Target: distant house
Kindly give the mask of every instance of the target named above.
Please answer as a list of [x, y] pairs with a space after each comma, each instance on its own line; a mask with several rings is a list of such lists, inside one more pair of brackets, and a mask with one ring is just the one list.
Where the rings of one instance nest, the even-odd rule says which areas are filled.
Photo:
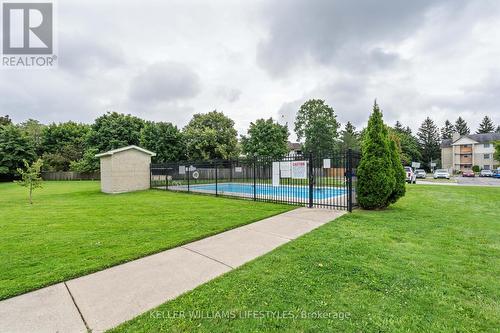
[[288, 142], [287, 145], [288, 146], [289, 156], [293, 156], [302, 155], [302, 144], [298, 143], [296, 143]]
[[442, 167], [452, 172], [455, 171], [460, 171], [471, 170], [473, 166], [477, 165], [481, 169], [493, 169], [500, 166], [500, 162], [493, 159], [495, 149], [493, 143], [496, 141], [500, 141], [500, 133], [472, 134], [460, 136], [458, 133], [454, 133], [452, 139], [443, 139], [441, 146], [441, 155]]

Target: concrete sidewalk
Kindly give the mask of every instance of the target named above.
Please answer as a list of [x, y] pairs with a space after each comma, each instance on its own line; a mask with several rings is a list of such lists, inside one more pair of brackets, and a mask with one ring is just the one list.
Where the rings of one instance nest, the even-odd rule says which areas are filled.
[[342, 215], [344, 212], [321, 209], [301, 208], [166, 251], [72, 280], [9, 299], [0, 302], [0, 332], [85, 332], [89, 329], [93, 332], [101, 332], [116, 326], [141, 314], [245, 263]]

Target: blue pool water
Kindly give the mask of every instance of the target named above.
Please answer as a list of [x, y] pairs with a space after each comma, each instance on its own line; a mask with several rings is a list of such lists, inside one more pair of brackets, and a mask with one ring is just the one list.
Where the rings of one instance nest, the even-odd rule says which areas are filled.
[[[256, 195], [261, 195], [279, 197], [286, 197], [300, 199], [305, 199], [309, 197], [309, 188], [306, 186], [280, 186], [274, 187], [270, 185], [262, 185], [258, 184], [256, 187]], [[222, 194], [224, 192], [237, 194], [239, 193], [247, 195], [253, 195], [254, 191], [253, 184], [223, 183], [217, 185], [218, 192]], [[343, 189], [334, 187], [323, 187], [319, 188], [315, 188], [313, 192], [313, 199], [327, 199], [343, 195], [347, 192]], [[203, 185], [191, 185], [190, 189], [194, 191], [198, 190], [205, 191], [215, 192], [216, 188], [216, 184], [205, 184]]]

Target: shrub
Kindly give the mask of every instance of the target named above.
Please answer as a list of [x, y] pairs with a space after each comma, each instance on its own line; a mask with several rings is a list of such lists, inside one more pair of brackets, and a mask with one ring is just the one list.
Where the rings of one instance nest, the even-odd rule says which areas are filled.
[[406, 174], [402, 164], [400, 156], [399, 149], [396, 142], [393, 138], [389, 138], [389, 146], [391, 153], [391, 163], [393, 168], [395, 180], [394, 188], [391, 194], [388, 199], [390, 204], [397, 202], [400, 198], [404, 196], [406, 191], [405, 184], [406, 186]]
[[480, 172], [480, 167], [478, 165], [474, 165], [472, 168], [473, 172]]
[[396, 183], [394, 169], [392, 162], [392, 156], [389, 144], [387, 129], [383, 122], [382, 114], [376, 102], [375, 102], [362, 143], [362, 155], [360, 163], [357, 170], [358, 179], [357, 186], [357, 197], [359, 205], [365, 209], [380, 209], [389, 206], [389, 198], [394, 192]]

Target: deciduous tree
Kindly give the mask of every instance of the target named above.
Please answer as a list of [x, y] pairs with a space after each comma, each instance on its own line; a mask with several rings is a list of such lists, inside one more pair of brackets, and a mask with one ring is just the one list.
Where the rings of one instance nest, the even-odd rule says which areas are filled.
[[28, 120], [18, 125], [20, 128], [31, 141], [37, 155], [41, 155], [43, 152], [43, 132], [45, 125], [34, 119], [28, 119]]
[[29, 200], [30, 204], [33, 204], [32, 198], [32, 194], [34, 190], [41, 187], [42, 179], [40, 175], [41, 168], [43, 163], [42, 159], [38, 159], [38, 160], [34, 162], [30, 165], [29, 161], [23, 160], [24, 168], [18, 168], [17, 171], [20, 174], [21, 178], [17, 183], [22, 186], [28, 188], [29, 192]]
[[30, 140], [21, 130], [21, 129], [14, 125], [5, 125], [0, 127], [0, 174], [7, 175], [10, 177], [14, 176], [19, 168], [23, 166], [23, 160], [27, 160], [29, 162], [33, 161], [36, 157], [35, 151]]
[[391, 132], [391, 137], [396, 141], [399, 148], [401, 161], [406, 165], [410, 165], [414, 161], [420, 161], [422, 157], [421, 156], [420, 149], [417, 138], [413, 135], [411, 129], [408, 127], [403, 127], [401, 123], [397, 122], [394, 128], [388, 130]]
[[186, 139], [188, 158], [194, 160], [228, 159], [237, 158], [239, 154], [237, 135], [237, 131], [234, 127], [234, 121], [229, 118], [222, 113], [215, 110], [205, 114], [195, 114], [183, 131]]
[[288, 128], [286, 125], [280, 125], [271, 118], [267, 119], [259, 119], [251, 123], [246, 136], [241, 136], [241, 144], [243, 153], [248, 156], [267, 156], [275, 158], [279, 158], [285, 156], [288, 152], [287, 144], [289, 135]]
[[123, 114], [115, 112], [109, 112], [97, 118], [93, 124], [92, 124], [87, 143], [87, 148], [96, 148], [99, 152], [103, 152], [129, 145], [139, 145], [140, 143], [141, 131], [145, 124], [144, 120], [129, 114]]
[[156, 153], [156, 157], [152, 157], [154, 162], [177, 161], [184, 160], [186, 157], [186, 146], [184, 136], [177, 126], [167, 122], [147, 122], [141, 132], [141, 137], [140, 142], [141, 146]]
[[390, 204], [396, 203], [399, 199], [405, 195], [406, 191], [406, 174], [402, 164], [401, 157], [401, 148], [399, 142], [399, 137], [393, 130], [389, 136], [389, 147], [391, 155], [391, 163], [393, 170], [395, 179], [394, 186], [393, 190], [389, 196], [388, 200]]
[[339, 124], [336, 119], [335, 111], [322, 100], [316, 99], [311, 99], [304, 103], [299, 110], [295, 122], [295, 131], [299, 140], [305, 139], [304, 147], [305, 153], [313, 153], [317, 155], [330, 153], [334, 150], [337, 143]]
[[83, 156], [87, 146], [87, 142], [90, 131], [90, 125], [70, 121], [62, 123], [53, 123], [43, 128], [42, 143], [43, 151], [44, 169], [51, 171], [69, 171], [71, 162], [80, 160]]
[[100, 152], [95, 148], [88, 148], [84, 153], [83, 157], [77, 161], [72, 161], [70, 164], [70, 170], [83, 173], [89, 173], [98, 171], [100, 168], [100, 162], [98, 158], [94, 156]]
[[500, 161], [500, 141], [498, 141], [494, 142], [495, 151], [494, 154], [494, 158], [496, 161]]

